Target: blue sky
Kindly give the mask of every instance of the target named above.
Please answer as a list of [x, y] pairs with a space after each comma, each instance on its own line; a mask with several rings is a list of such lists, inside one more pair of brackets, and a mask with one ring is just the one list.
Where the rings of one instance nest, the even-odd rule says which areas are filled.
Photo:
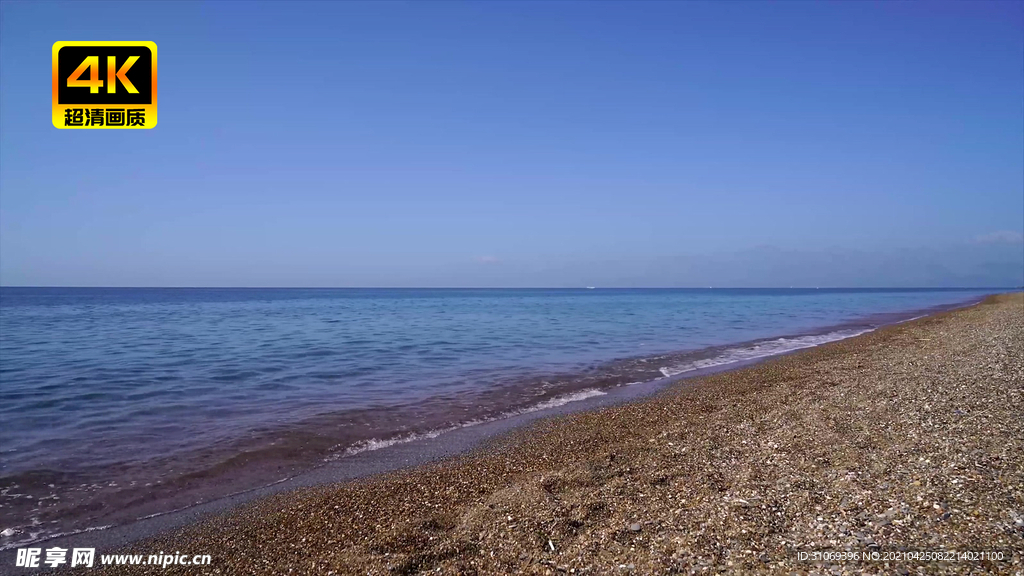
[[[2, 2], [0, 26], [0, 285], [149, 286], [866, 286], [1021, 285], [1024, 272], [1024, 3], [525, 2], [233, 3]], [[50, 50], [59, 40], [151, 40], [159, 44], [160, 125], [146, 131], [60, 131], [50, 124]]]

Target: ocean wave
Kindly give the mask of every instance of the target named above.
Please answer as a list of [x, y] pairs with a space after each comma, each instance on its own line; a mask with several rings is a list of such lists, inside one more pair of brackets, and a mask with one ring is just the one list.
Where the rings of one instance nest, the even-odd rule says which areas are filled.
[[583, 390], [555, 397], [526, 408], [508, 413], [504, 416], [511, 416], [548, 409], [564, 405], [569, 403], [583, 400], [593, 397], [608, 394], [598, 389], [586, 389]]
[[[869, 332], [874, 328], [840, 330], [822, 334], [780, 338], [761, 341], [728, 349], [712, 357], [686, 361], [681, 363], [661, 367], [657, 370], [667, 378], [698, 370], [718, 367], [735, 363], [761, 359], [849, 338]], [[597, 396], [606, 395], [605, 391], [595, 388], [590, 388], [554, 397], [529, 406], [504, 412], [496, 416], [471, 420], [447, 427], [423, 432], [411, 433], [389, 438], [375, 438], [357, 442], [347, 447], [341, 452], [326, 458], [331, 460], [419, 440], [434, 438], [451, 431], [533, 412], [550, 409]], [[643, 383], [642, 380], [620, 385], [627, 386]]]
[[0, 534], [3, 538], [11, 538], [25, 531], [29, 536], [20, 540], [0, 543], [0, 551], [21, 547], [41, 541], [62, 537], [109, 529], [113, 525], [100, 525], [77, 530], [73, 530], [62, 532], [52, 532], [36, 531], [34, 532], [22, 529], [10, 528], [3, 530]]
[[586, 389], [554, 397], [527, 407], [506, 412], [494, 417], [475, 419], [444, 428], [420, 433], [412, 433], [385, 439], [376, 438], [360, 441], [348, 447], [341, 453], [327, 458], [330, 460], [376, 450], [400, 444], [437, 437], [448, 432], [519, 415], [555, 408], [573, 402], [584, 400], [592, 397], [606, 395], [606, 392], [595, 389]]
[[694, 360], [668, 366], [660, 367], [659, 371], [667, 378], [693, 371], [726, 365], [735, 363], [760, 359], [812, 347], [853, 337], [872, 331], [874, 328], [842, 330], [816, 335], [810, 335], [794, 337], [784, 337], [772, 340], [765, 340], [749, 345], [729, 349], [722, 353], [713, 357]]

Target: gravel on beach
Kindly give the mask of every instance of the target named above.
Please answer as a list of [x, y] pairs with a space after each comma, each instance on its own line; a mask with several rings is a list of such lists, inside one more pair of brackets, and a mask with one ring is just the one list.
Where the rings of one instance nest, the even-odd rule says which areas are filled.
[[[1022, 573], [1024, 564], [1024, 293], [995, 296], [974, 307], [934, 315], [738, 370], [683, 382], [654, 397], [619, 406], [545, 420], [500, 438], [472, 453], [442, 462], [348, 483], [319, 487], [265, 498], [204, 522], [131, 547], [148, 555], [158, 550], [212, 555], [213, 564], [201, 570], [186, 566], [149, 567], [147, 572], [163, 574], [652, 574], [708, 572], [806, 574], [909, 574]], [[1000, 552], [1004, 560], [906, 560], [908, 552]], [[147, 567], [97, 569], [101, 573], [140, 573]], [[863, 560], [872, 551], [895, 560]], [[859, 552], [861, 559], [839, 559], [837, 554]], [[833, 553], [815, 560], [814, 552]]]

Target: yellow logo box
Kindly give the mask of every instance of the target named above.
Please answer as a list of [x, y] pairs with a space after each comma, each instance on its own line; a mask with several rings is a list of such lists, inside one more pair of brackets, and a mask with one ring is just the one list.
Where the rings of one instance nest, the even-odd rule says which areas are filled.
[[102, 42], [70, 41], [54, 43], [52, 51], [52, 122], [55, 127], [63, 129], [147, 129], [157, 125], [157, 47], [153, 41], [108, 41]]

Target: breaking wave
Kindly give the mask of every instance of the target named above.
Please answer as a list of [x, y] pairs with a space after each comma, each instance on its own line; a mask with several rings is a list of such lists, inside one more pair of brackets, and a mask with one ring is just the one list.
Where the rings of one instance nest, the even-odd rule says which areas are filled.
[[[503, 413], [495, 417], [476, 419], [445, 428], [421, 433], [413, 433], [385, 439], [373, 439], [357, 442], [343, 451], [340, 456], [349, 456], [364, 452], [377, 450], [399, 444], [436, 437], [447, 432], [519, 415], [558, 407], [573, 402], [584, 400], [592, 397], [606, 395], [606, 392], [595, 389], [587, 389], [551, 398], [528, 407]], [[335, 459], [339, 456], [333, 456], [328, 459]]]
[[872, 328], [860, 329], [840, 330], [823, 334], [792, 337], [784, 337], [772, 340], [766, 340], [743, 346], [731, 348], [720, 354], [707, 358], [692, 360], [659, 368], [660, 372], [666, 377], [671, 377], [697, 370], [760, 359], [820, 345], [853, 337], [872, 331]]

